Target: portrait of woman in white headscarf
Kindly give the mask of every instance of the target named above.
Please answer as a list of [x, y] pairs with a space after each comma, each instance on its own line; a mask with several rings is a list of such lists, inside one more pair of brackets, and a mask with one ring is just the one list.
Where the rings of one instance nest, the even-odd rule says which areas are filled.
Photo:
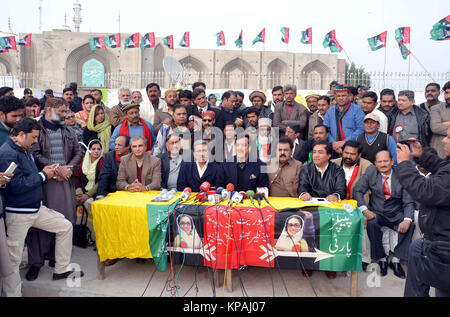
[[[303, 212], [305, 215], [305, 221], [298, 215], [293, 215], [287, 218], [282, 232], [279, 237], [276, 241], [275, 245], [275, 249], [279, 251], [306, 252], [314, 250], [313, 245], [308, 245], [313, 243], [308, 243], [305, 237], [307, 234], [309, 237], [314, 235], [314, 233], [309, 231], [314, 231], [313, 227], [312, 218], [312, 214], [308, 212]], [[305, 228], [309, 232], [304, 232]]]
[[202, 248], [202, 243], [201, 239], [196, 230], [192, 217], [188, 215], [179, 215], [176, 222], [178, 234], [175, 238], [174, 243], [174, 247], [180, 247], [188, 249], [191, 248]]

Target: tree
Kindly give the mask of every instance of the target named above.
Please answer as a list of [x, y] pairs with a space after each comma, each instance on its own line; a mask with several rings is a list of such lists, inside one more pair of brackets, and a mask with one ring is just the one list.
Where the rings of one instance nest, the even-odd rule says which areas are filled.
[[371, 81], [370, 74], [366, 73], [363, 66], [357, 67], [353, 61], [351, 65], [349, 65], [346, 61], [345, 83], [349, 86], [357, 87], [359, 85], [364, 85], [370, 87]]

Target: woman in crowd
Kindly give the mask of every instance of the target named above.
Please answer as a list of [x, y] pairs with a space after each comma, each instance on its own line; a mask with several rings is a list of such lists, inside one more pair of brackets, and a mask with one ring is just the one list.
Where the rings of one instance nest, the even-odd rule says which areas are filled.
[[95, 104], [95, 98], [90, 95], [86, 95], [83, 99], [82, 104], [83, 110], [80, 111], [75, 114], [75, 119], [78, 124], [84, 129], [87, 126], [89, 118], [90, 113], [92, 108]]
[[89, 144], [92, 140], [96, 139], [100, 140], [102, 147], [107, 149], [109, 145], [110, 137], [111, 139], [112, 127], [108, 115], [105, 113], [104, 108], [100, 105], [96, 105], [91, 108], [87, 125], [83, 130], [83, 144]]
[[98, 179], [102, 165], [104, 160], [103, 155], [103, 149], [100, 140], [96, 139], [88, 143], [88, 150], [86, 153], [82, 163], [78, 170], [74, 173], [75, 179], [76, 197], [77, 205], [83, 205], [90, 214], [90, 206], [94, 200], [98, 185]]

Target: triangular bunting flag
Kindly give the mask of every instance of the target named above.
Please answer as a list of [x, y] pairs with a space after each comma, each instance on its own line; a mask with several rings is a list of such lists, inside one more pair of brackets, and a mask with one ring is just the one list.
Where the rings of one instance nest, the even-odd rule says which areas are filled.
[[243, 32], [241, 29], [241, 31], [238, 38], [236, 39], [235, 44], [238, 48], [242, 48], [243, 42]]
[[378, 35], [368, 39], [368, 42], [370, 47], [372, 51], [375, 51], [381, 48], [386, 47], [387, 31], [384, 32]]
[[302, 36], [300, 42], [304, 44], [312, 44], [312, 28], [309, 28], [304, 31], [302, 31]]
[[141, 49], [147, 48], [151, 48], [155, 47], [156, 43], [155, 36], [154, 32], [149, 32], [142, 37], [141, 42]]
[[432, 41], [433, 40], [450, 40], [450, 15], [446, 16], [448, 17], [441, 19], [438, 23], [434, 24], [432, 29], [430, 32]]
[[31, 33], [24, 36], [24, 37], [17, 42], [17, 45], [28, 47], [32, 46], [31, 45], [31, 36], [32, 34]]
[[125, 42], [124, 49], [131, 48], [137, 48], [139, 47], [140, 35], [139, 33], [136, 33], [130, 36], [131, 37], [126, 38]]
[[105, 45], [110, 48], [116, 48], [121, 46], [120, 43], [120, 33], [119, 33], [107, 36], [104, 37], [104, 39]]
[[286, 44], [290, 43], [289, 42], [289, 35], [290, 29], [287, 27], [282, 27], [280, 31], [282, 32], [283, 36], [281, 39], [282, 42]]
[[323, 46], [326, 48], [329, 47], [331, 52], [337, 53], [335, 52], [340, 52], [344, 49], [342, 47], [336, 39], [335, 30], [333, 30], [328, 33], [327, 33], [323, 42]]
[[225, 46], [225, 36], [223, 31], [218, 32], [220, 33], [216, 33], [216, 38], [217, 36], [216, 42], [217, 46]]
[[185, 32], [183, 36], [180, 41], [179, 45], [182, 47], [190, 47], [190, 43], [189, 32]]
[[401, 27], [395, 30], [395, 39], [397, 42], [401, 42], [404, 44], [409, 44], [410, 42], [410, 27]]
[[166, 36], [163, 40], [164, 45], [165, 45], [170, 49], [174, 49], [173, 39], [173, 35], [168, 35], [170, 36]]
[[265, 28], [263, 28], [263, 29], [252, 42], [252, 46], [253, 45], [258, 42], [266, 43], [265, 42]]

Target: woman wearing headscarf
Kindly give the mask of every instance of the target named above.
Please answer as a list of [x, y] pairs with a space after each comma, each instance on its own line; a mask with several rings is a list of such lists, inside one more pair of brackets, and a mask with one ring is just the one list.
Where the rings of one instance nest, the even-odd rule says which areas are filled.
[[104, 109], [101, 105], [96, 105], [91, 108], [87, 125], [83, 130], [83, 144], [89, 144], [92, 140], [96, 139], [100, 140], [103, 149], [108, 148], [112, 130], [112, 126], [109, 120], [109, 118]]
[[90, 114], [92, 108], [95, 104], [95, 99], [91, 95], [87, 95], [83, 98], [82, 105], [83, 110], [80, 111], [75, 114], [75, 119], [76, 121], [83, 129], [87, 126]]
[[88, 150], [85, 155], [83, 161], [78, 170], [74, 173], [75, 179], [76, 197], [77, 205], [83, 205], [90, 214], [90, 205], [94, 200], [98, 185], [98, 180], [101, 168], [104, 160], [103, 155], [103, 149], [100, 140], [96, 139], [88, 143]]
[[[314, 234], [314, 226], [313, 221], [312, 214], [308, 212], [303, 212], [305, 215], [305, 221], [298, 215], [293, 215], [287, 218], [283, 230], [275, 244], [275, 249], [282, 251], [304, 252], [308, 252], [314, 251], [314, 244], [313, 240]], [[306, 241], [309, 240], [309, 243]]]
[[197, 249], [202, 247], [202, 242], [196, 230], [192, 217], [188, 215], [181, 215], [177, 217], [178, 234], [175, 238], [174, 243], [174, 247], [181, 247], [185, 249], [190, 248], [197, 248]]

